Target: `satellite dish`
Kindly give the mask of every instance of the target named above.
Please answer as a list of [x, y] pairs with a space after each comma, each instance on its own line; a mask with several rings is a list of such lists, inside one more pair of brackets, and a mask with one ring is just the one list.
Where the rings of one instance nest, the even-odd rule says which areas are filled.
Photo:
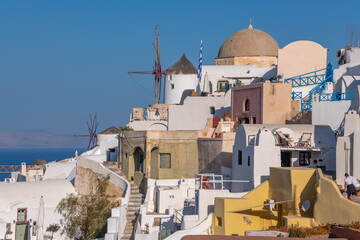
[[306, 212], [310, 209], [311, 205], [311, 202], [309, 200], [305, 200], [302, 205], [301, 208], [302, 211]]

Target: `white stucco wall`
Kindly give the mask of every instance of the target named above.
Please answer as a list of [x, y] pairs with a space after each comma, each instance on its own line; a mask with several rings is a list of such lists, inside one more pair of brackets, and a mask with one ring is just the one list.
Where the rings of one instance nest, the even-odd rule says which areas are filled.
[[165, 75], [164, 86], [164, 103], [167, 104], [180, 104], [181, 99], [184, 91], [187, 90], [196, 90], [197, 80], [197, 75], [195, 74], [189, 74], [187, 75], [181, 74], [177, 75]]
[[344, 186], [344, 174], [347, 173], [356, 178], [360, 180], [360, 150], [358, 146], [360, 146], [360, 117], [356, 111], [351, 111], [345, 115], [344, 136], [338, 138], [336, 148], [336, 180], [337, 184]]
[[332, 130], [337, 130], [339, 127], [344, 118], [345, 113], [349, 110], [351, 105], [351, 101], [326, 101], [328, 102], [322, 101], [324, 102], [313, 102], [312, 117], [312, 124], [315, 125], [328, 125], [330, 126]]
[[100, 147], [100, 154], [106, 154], [109, 148], [116, 148], [118, 145], [118, 134], [98, 134], [97, 139], [97, 143]]
[[[270, 167], [281, 167], [280, 151], [280, 147], [276, 146], [274, 137], [271, 131], [267, 129], [263, 129], [260, 133], [247, 135], [243, 128], [239, 127], [233, 149], [233, 159], [232, 178], [235, 180], [250, 180], [253, 182], [245, 183], [232, 183], [232, 192], [242, 192], [249, 191], [264, 181], [268, 180]], [[238, 165], [238, 158], [239, 150], [242, 150], [242, 165]], [[250, 157], [250, 167], [248, 164], [248, 157]], [[248, 141], [253, 138], [256, 141]]]
[[135, 131], [143, 131], [152, 130], [163, 131], [167, 131], [168, 129], [167, 124], [168, 126], [168, 122], [166, 121], [147, 121], [143, 120], [145, 121], [133, 121], [128, 123], [127, 125], [133, 129]]
[[[252, 84], [260, 81], [267, 80], [271, 78], [276, 77], [276, 68], [260, 68], [255, 65], [203, 65], [202, 69], [201, 86], [201, 91], [205, 91], [205, 82], [211, 82], [213, 88], [213, 92], [217, 90], [217, 84], [218, 80], [229, 80], [230, 88], [234, 85], [236, 85], [236, 77], [245, 85]], [[204, 79], [207, 78], [207, 81]]]
[[[11, 223], [12, 239], [15, 239], [15, 225], [12, 221], [17, 221], [17, 212], [19, 208], [27, 208], [27, 221], [31, 227], [29, 230], [31, 239], [35, 240], [37, 236], [32, 236], [32, 230], [33, 222], [37, 221], [41, 195], [44, 197], [44, 207], [45, 211], [44, 218], [44, 234], [50, 237], [50, 233], [46, 232], [46, 228], [51, 224], [59, 223], [62, 218], [60, 214], [55, 211], [56, 208], [61, 199], [68, 195], [66, 194], [75, 193], [75, 189], [69, 181], [63, 180], [42, 180], [44, 181], [30, 182], [0, 183], [0, 193], [6, 193], [6, 197], [0, 197], [0, 218], [6, 223]], [[54, 234], [54, 238], [59, 239], [65, 239], [65, 236], [60, 236], [60, 231]], [[6, 229], [0, 228], [0, 236], [4, 236]]]
[[[212, 118], [216, 116], [222, 118], [222, 113], [226, 111], [230, 112], [231, 98], [231, 91], [228, 91], [225, 96], [215, 97], [190, 97], [186, 98], [183, 105], [169, 105], [169, 117], [168, 130], [172, 131], [179, 130], [202, 130], [205, 128], [208, 118]], [[210, 107], [215, 107], [215, 115], [211, 114]]]
[[[317, 160], [322, 159], [321, 163], [309, 165], [308, 167], [325, 166], [327, 171], [335, 171], [335, 152], [336, 140], [331, 128], [327, 126], [298, 124], [286, 125], [275, 125], [269, 124], [265, 125], [259, 124], [248, 124], [239, 126], [237, 131], [233, 148], [232, 171], [232, 179], [237, 180], [253, 180], [249, 183], [233, 183], [231, 188], [232, 192], [236, 192], [249, 191], [267, 179], [269, 175], [269, 167], [281, 167], [281, 151], [290, 151], [292, 155], [292, 166], [299, 166], [298, 159], [299, 155], [299, 151], [311, 151], [311, 160]], [[293, 141], [293, 147], [284, 147], [276, 146], [275, 136], [274, 135], [275, 131], [280, 131], [284, 134], [288, 134]], [[310, 145], [315, 149], [308, 148], [295, 148], [296, 145], [303, 133], [311, 133]], [[242, 165], [238, 165], [238, 160], [239, 150], [242, 151]], [[248, 157], [250, 157], [250, 166], [248, 166]]]

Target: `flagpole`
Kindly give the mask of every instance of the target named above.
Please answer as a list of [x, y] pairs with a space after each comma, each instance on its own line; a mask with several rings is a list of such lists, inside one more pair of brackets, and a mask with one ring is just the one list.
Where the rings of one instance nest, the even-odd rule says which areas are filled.
[[201, 94], [201, 84], [200, 86], [201, 82], [202, 68], [202, 43], [203, 43], [201, 39], [200, 48], [199, 58], [198, 71], [198, 84], [199, 94]]

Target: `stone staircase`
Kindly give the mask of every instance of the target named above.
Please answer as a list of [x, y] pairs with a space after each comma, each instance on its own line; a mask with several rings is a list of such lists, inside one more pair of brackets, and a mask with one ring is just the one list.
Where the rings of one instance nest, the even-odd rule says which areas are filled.
[[127, 216], [127, 222], [124, 231], [123, 235], [120, 240], [130, 240], [134, 239], [135, 229], [138, 218], [140, 207], [140, 206], [143, 202], [145, 197], [142, 193], [140, 193], [138, 186], [132, 181], [130, 181], [131, 185], [131, 192], [129, 201], [128, 205]]
[[[128, 205], [127, 216], [127, 221], [121, 240], [132, 240], [134, 239], [136, 223], [137, 223], [140, 207], [140, 206], [144, 201], [145, 196], [139, 191], [139, 187], [132, 181], [130, 181], [131, 187], [131, 191]], [[124, 178], [127, 179], [127, 178], [119, 168], [117, 168], [116, 163], [107, 162], [103, 164], [106, 167], [110, 170], [118, 174]]]

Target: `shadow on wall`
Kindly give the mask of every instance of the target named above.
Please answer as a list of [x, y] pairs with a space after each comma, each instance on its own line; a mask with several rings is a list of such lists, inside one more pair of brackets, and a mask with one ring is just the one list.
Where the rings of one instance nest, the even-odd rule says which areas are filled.
[[199, 165], [202, 167], [199, 172], [202, 173], [221, 173], [221, 166], [225, 166], [229, 168], [231, 168], [232, 164], [232, 153], [226, 152], [219, 152], [214, 158], [210, 157], [208, 158], [210, 159], [200, 159], [200, 161]]
[[215, 109], [215, 115], [214, 113], [213, 117], [218, 116], [219, 118], [223, 118], [223, 113], [226, 112], [231, 113], [231, 107], [222, 107], [219, 109]]
[[191, 89], [186, 89], [185, 91], [184, 89], [182, 96], [181, 95], [180, 105], [183, 105], [184, 104], [184, 100], [188, 97], [192, 95], [190, 94], [195, 90]]

